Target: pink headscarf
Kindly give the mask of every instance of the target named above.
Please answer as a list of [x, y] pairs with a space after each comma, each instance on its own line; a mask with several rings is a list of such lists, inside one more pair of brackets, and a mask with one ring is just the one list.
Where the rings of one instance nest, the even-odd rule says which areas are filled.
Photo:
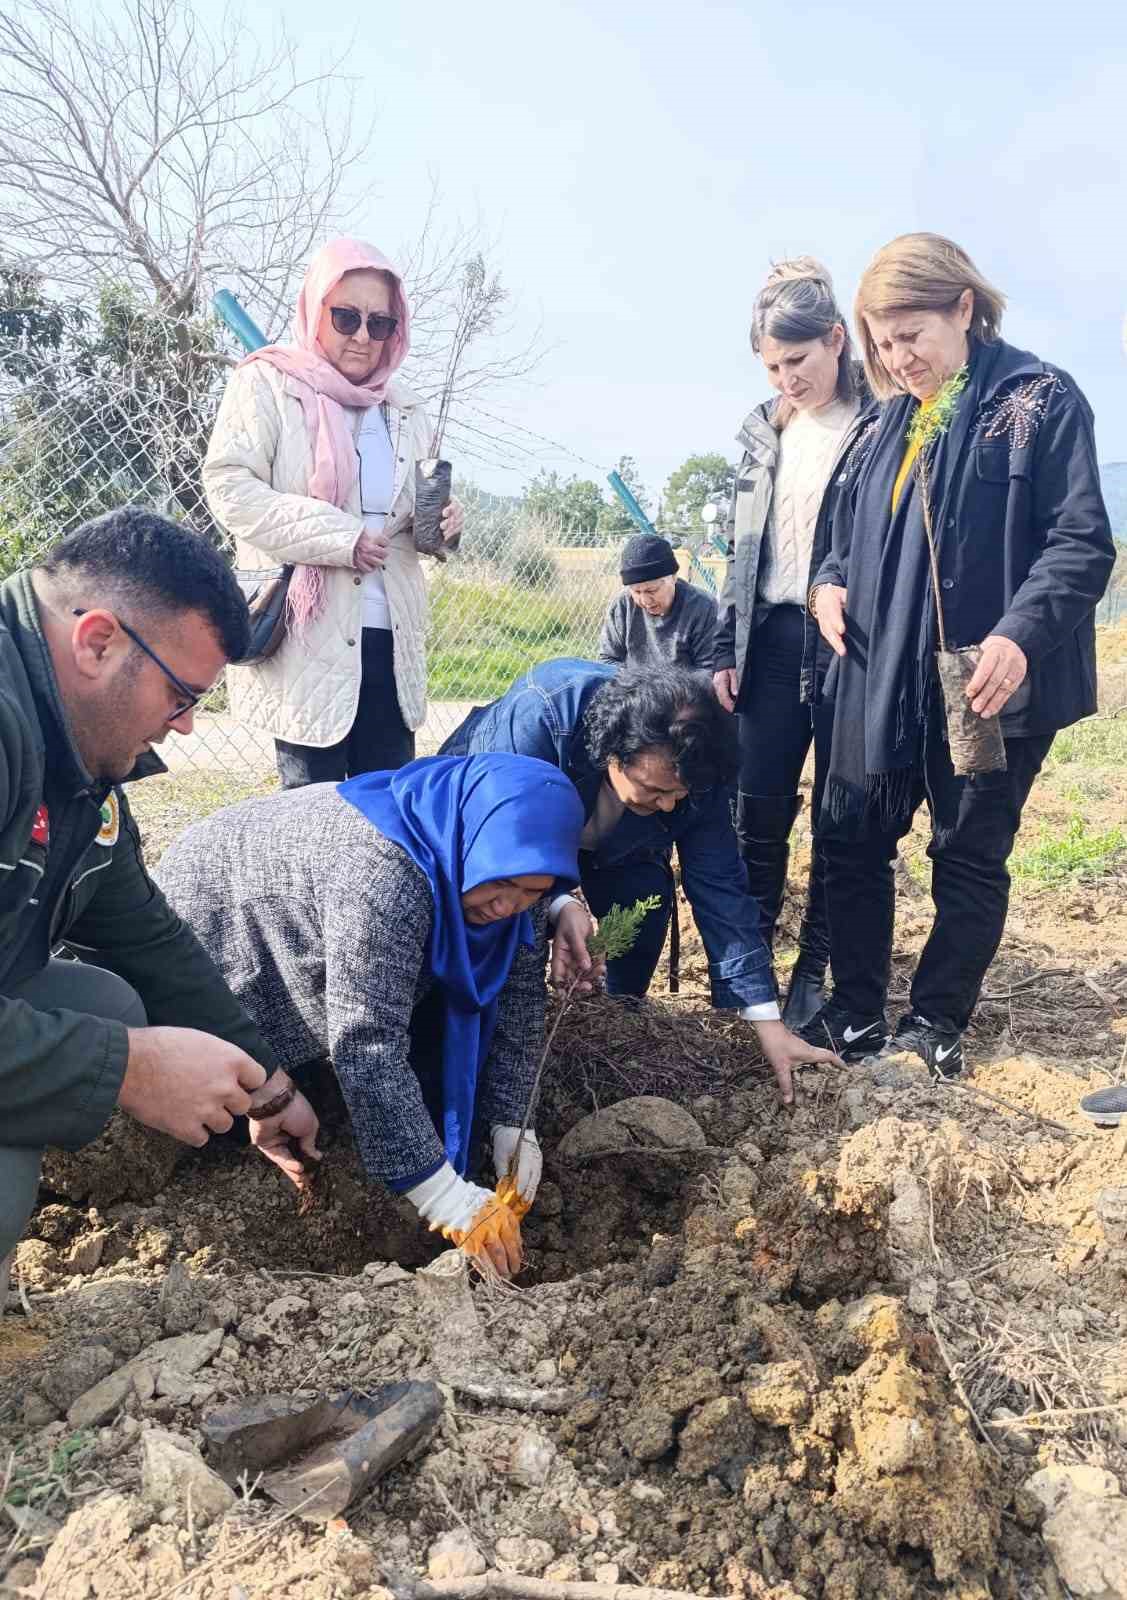
[[[383, 402], [390, 380], [408, 354], [410, 313], [399, 272], [380, 251], [362, 242], [342, 236], [327, 243], [310, 261], [297, 302], [292, 328], [293, 344], [272, 344], [250, 354], [240, 365], [264, 360], [299, 384], [301, 404], [313, 457], [309, 494], [343, 508], [355, 484], [357, 469], [353, 434], [343, 408], [369, 407]], [[383, 344], [378, 366], [364, 384], [354, 384], [330, 363], [316, 340], [323, 306], [344, 274], [356, 270], [378, 270], [393, 278], [391, 311], [400, 320], [395, 334]], [[325, 582], [320, 566], [297, 566], [288, 590], [287, 611], [290, 627], [299, 632], [322, 612], [325, 602]]]

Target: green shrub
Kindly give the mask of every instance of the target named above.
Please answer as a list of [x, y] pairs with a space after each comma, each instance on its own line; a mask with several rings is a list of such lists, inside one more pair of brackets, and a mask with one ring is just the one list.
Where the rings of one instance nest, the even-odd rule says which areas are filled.
[[529, 589], [547, 589], [558, 584], [560, 575], [558, 566], [550, 551], [542, 544], [532, 541], [523, 541], [512, 546], [508, 552], [505, 563], [507, 574], [514, 583]]

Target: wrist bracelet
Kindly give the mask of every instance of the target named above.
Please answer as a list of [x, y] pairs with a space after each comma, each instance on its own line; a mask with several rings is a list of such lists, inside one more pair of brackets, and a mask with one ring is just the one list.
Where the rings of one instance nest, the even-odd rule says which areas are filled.
[[808, 596], [807, 609], [812, 617], [817, 621], [817, 611], [816, 609], [817, 597], [821, 589], [825, 587], [825, 584], [820, 584], [811, 589]]
[[283, 1111], [291, 1104], [296, 1094], [296, 1088], [291, 1084], [259, 1107], [248, 1110], [247, 1115], [249, 1120], [260, 1121], [267, 1120]]

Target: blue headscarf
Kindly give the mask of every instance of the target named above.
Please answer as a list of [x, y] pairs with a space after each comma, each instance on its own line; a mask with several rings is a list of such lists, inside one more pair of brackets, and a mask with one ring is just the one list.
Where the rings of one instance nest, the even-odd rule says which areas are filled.
[[428, 960], [445, 1003], [442, 1063], [443, 1125], [440, 1131], [449, 1161], [460, 1175], [468, 1165], [477, 1084], [493, 1035], [498, 1001], [520, 946], [534, 943], [532, 919], [528, 912], [480, 927], [466, 923], [460, 895], [488, 881], [522, 875], [549, 876], [573, 887], [578, 881], [577, 853], [584, 812], [575, 787], [558, 769], [537, 758], [492, 752], [464, 757], [420, 758], [397, 771], [366, 774], [341, 784], [338, 791], [385, 837], [399, 845], [427, 877], [435, 902]]

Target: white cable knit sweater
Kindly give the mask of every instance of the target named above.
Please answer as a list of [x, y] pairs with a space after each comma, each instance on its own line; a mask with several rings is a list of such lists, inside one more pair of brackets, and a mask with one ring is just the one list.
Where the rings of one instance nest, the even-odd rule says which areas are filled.
[[767, 522], [759, 584], [759, 600], [768, 605], [790, 604], [805, 605], [810, 563], [818, 513], [837, 452], [857, 412], [856, 402], [835, 400], [816, 411], [795, 413], [780, 436], [780, 448], [771, 505]]

